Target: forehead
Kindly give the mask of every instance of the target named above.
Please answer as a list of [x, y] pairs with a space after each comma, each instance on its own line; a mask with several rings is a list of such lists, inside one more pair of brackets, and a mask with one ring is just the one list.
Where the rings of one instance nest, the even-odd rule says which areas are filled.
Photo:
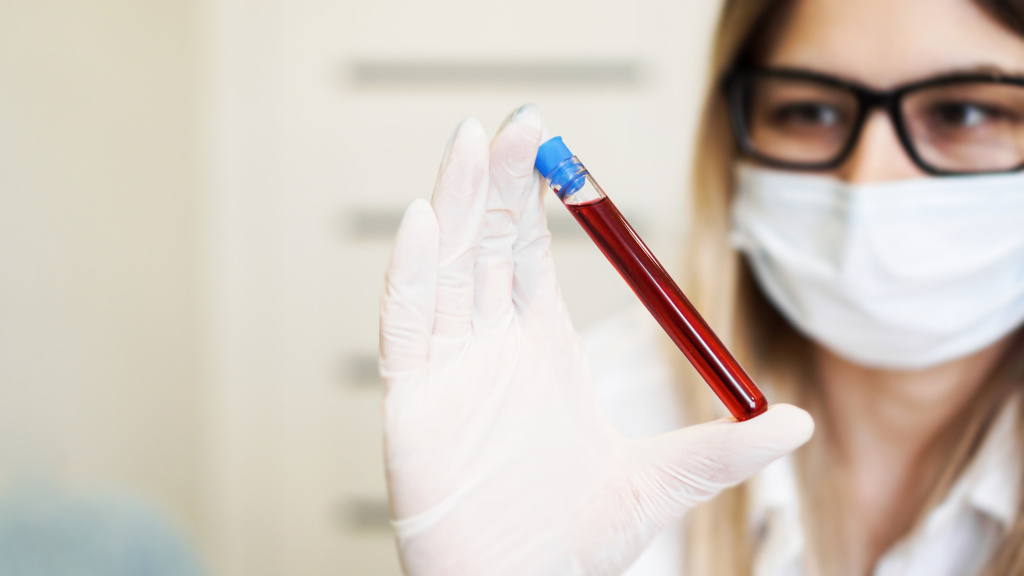
[[776, 42], [764, 56], [768, 65], [804, 68], [839, 76], [879, 88], [883, 88], [942, 73], [980, 68], [996, 68], [1010, 74], [1024, 75], [1024, 39], [995, 21], [970, 0], [796, 0], [789, 18], [783, 23]]

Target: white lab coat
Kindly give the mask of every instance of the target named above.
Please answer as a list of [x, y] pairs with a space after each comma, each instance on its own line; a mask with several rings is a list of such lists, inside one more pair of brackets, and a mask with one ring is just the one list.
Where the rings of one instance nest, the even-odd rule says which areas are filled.
[[[1014, 519], [1018, 504], [1022, 460], [1015, 433], [1017, 409], [1011, 402], [1002, 411], [977, 456], [944, 500], [930, 512], [921, 527], [887, 551], [875, 567], [874, 576], [968, 576], [978, 573], [992, 555], [1002, 535]], [[584, 344], [601, 400], [613, 424], [628, 437], [649, 437], [685, 425], [678, 399], [660, 326], [639, 306], [613, 318], [584, 336]], [[801, 576], [804, 572], [802, 563], [805, 541], [800, 519], [798, 494], [791, 460], [783, 457], [762, 471], [752, 481], [751, 522], [759, 536], [755, 552], [754, 576]], [[683, 564], [683, 535], [680, 521], [661, 534], [627, 572], [626, 576], [680, 576]]]

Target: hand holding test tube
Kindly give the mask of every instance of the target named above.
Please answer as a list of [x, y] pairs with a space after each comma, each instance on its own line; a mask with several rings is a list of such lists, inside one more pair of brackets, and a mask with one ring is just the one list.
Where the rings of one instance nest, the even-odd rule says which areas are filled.
[[814, 426], [807, 413], [783, 404], [745, 422], [722, 419], [645, 440], [625, 438], [610, 425], [598, 402], [580, 344], [556, 284], [542, 201], [546, 187], [534, 167], [544, 125], [535, 106], [518, 109], [489, 145], [481, 125], [472, 119], [459, 125], [442, 163], [431, 202], [417, 201], [408, 209], [399, 231], [386, 282], [381, 311], [381, 371], [385, 386], [384, 410], [387, 470], [393, 517], [403, 563], [409, 574], [620, 574], [660, 530], [691, 508], [806, 442]]

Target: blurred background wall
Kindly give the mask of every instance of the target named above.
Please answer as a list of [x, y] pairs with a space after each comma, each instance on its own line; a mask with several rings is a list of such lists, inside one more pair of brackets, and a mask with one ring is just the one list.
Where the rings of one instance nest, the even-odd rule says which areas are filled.
[[[15, 495], [44, 486], [64, 494], [120, 493], [152, 506], [197, 550], [213, 575], [399, 574], [388, 526], [381, 451], [376, 353], [377, 300], [394, 230], [406, 204], [429, 194], [446, 139], [461, 117], [474, 114], [492, 131], [511, 110], [527, 101], [538, 103], [553, 133], [562, 134], [666, 263], [678, 258], [685, 185], [707, 50], [718, 2], [703, 0], [568, 1], [415, 0], [0, 0], [0, 490]], [[552, 196], [549, 208], [560, 279], [577, 327], [584, 330], [634, 301], [624, 285]]]
[[204, 98], [197, 71], [201, 48], [196, 1], [152, 2], [41, 0], [0, 0], [0, 486], [8, 492], [49, 487], [87, 492], [126, 491], [152, 500], [198, 541], [203, 537], [204, 381], [202, 375], [203, 223], [205, 202], [200, 151]]

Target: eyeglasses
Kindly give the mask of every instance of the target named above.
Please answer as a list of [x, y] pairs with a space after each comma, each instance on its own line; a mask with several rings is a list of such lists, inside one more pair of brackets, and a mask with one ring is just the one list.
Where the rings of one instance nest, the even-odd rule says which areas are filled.
[[1016, 171], [1024, 168], [1024, 78], [1011, 78], [994, 75], [949, 75], [903, 85], [887, 91], [878, 91], [838, 78], [803, 70], [762, 68], [736, 70], [726, 78], [725, 87], [734, 132], [743, 153], [770, 165], [797, 170], [823, 170], [839, 166], [853, 150], [869, 113], [878, 106], [886, 111], [907, 154], [923, 171], [938, 175], [948, 175]]

